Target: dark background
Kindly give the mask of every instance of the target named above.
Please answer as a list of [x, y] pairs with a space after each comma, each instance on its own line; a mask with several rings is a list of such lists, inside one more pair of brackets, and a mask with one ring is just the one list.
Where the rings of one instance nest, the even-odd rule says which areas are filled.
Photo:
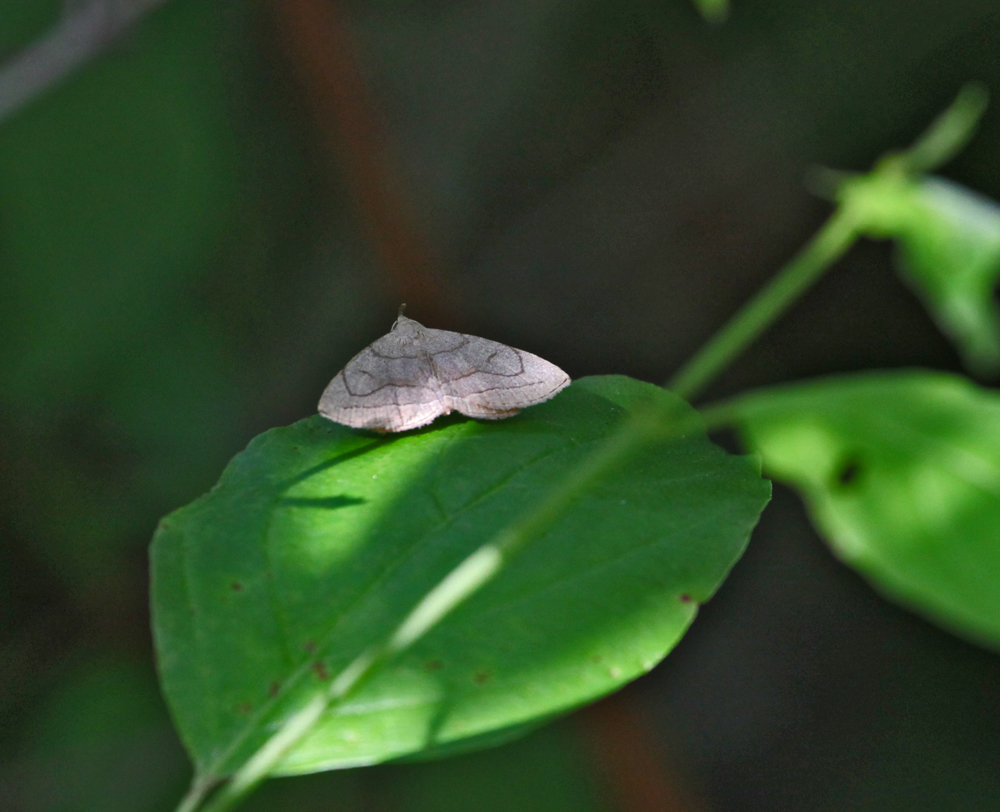
[[[661, 383], [810, 236], [830, 210], [802, 185], [811, 165], [863, 170], [886, 149], [907, 145], [968, 79], [983, 80], [1000, 96], [1000, 5], [986, 0], [736, 0], [729, 23], [709, 27], [686, 0], [375, 0], [345, 4], [316, 0], [171, 0], [71, 78], [0, 124], [0, 808], [7, 810], [167, 810], [183, 793], [188, 769], [156, 685], [149, 631], [146, 548], [157, 518], [209, 489], [227, 460], [261, 430], [312, 414], [324, 384], [355, 352], [388, 329], [401, 300], [419, 322], [479, 334], [536, 352], [577, 376], [618, 372]], [[613, 697], [506, 747], [436, 763], [393, 765], [269, 782], [246, 810], [603, 812], [789, 810], [998, 810], [1000, 801], [1000, 658], [947, 635], [884, 600], [825, 550], [793, 495], [778, 487], [746, 555], [674, 653], [651, 674]], [[956, 355], [894, 274], [888, 246], [860, 244], [708, 394], [835, 371], [913, 365], [957, 370]], [[994, 110], [947, 176], [1000, 198], [1000, 114]], [[56, 0], [0, 0], [0, 53], [10, 57], [57, 20]]]

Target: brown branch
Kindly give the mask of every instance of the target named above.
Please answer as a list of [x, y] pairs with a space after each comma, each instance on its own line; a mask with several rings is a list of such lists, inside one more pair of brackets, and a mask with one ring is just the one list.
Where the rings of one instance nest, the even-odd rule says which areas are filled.
[[394, 170], [385, 134], [374, 111], [375, 107], [361, 72], [359, 56], [340, 0], [272, 0], [288, 51], [311, 102], [317, 120], [326, 137], [327, 146], [351, 192], [360, 219], [395, 306], [405, 301], [414, 317], [436, 327], [450, 325], [454, 320], [440, 280], [437, 276], [431, 250], [421, 234], [410, 202], [402, 191], [398, 173]]
[[652, 739], [648, 728], [625, 695], [618, 693], [579, 711], [578, 716], [586, 746], [604, 779], [615, 807], [626, 812], [702, 812], [704, 805], [693, 801], [678, 769], [673, 768], [666, 748]]

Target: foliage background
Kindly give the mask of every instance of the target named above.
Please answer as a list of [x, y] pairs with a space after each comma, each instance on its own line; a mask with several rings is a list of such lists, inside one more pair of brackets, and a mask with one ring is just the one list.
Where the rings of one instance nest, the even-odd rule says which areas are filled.
[[[613, 372], [661, 382], [808, 237], [827, 211], [801, 184], [809, 165], [864, 169], [885, 149], [907, 144], [968, 78], [1000, 90], [1000, 12], [989, 0], [822, 0], [738, 0], [726, 26], [708, 27], [685, 0], [355, 2], [338, 6], [328, 51], [346, 56], [319, 74], [298, 20], [301, 1], [172, 0], [66, 82], [0, 124], [0, 806], [14, 810], [169, 809], [184, 788], [187, 766], [156, 688], [148, 630], [146, 549], [156, 518], [210, 488], [225, 462], [260, 431], [312, 413], [323, 385], [355, 351], [386, 330], [402, 298], [414, 318], [523, 346], [561, 365], [573, 376]], [[309, 810], [990, 809], [1000, 791], [1000, 661], [887, 603], [825, 552], [794, 497], [778, 488], [746, 556], [667, 662], [616, 697], [502, 748], [443, 762], [388, 766], [272, 782], [245, 808]], [[956, 355], [893, 274], [887, 245], [860, 246], [710, 394], [825, 372], [914, 365], [958, 370]], [[1000, 197], [1000, 114], [989, 112], [978, 137], [947, 175], [995, 198]], [[11, 56], [58, 19], [57, 1], [1, 0], [0, 52]], [[332, 98], [354, 69], [362, 83], [359, 96]]]

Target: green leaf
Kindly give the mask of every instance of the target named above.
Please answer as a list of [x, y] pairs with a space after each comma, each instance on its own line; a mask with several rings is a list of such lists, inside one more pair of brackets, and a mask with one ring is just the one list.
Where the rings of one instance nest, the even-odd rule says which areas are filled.
[[[690, 408], [665, 390], [620, 376], [579, 380], [556, 398], [502, 422], [447, 419], [426, 430], [382, 437], [338, 426], [318, 416], [264, 433], [231, 462], [215, 490], [163, 520], [152, 545], [153, 617], [162, 683], [176, 721], [201, 776], [228, 776], [369, 644], [384, 638], [453, 567], [544, 498], [615, 431], [634, 405], [648, 403], [690, 416]], [[771, 490], [752, 460], [727, 455], [698, 433], [648, 444], [623, 466], [579, 496], [557, 522], [496, 577], [346, 701], [330, 710], [276, 770], [286, 775], [363, 764], [469, 743], [498, 741], [504, 730], [532, 723], [607, 693], [653, 667], [674, 645], [741, 553]]]
[[835, 378], [754, 393], [735, 401], [736, 420], [749, 448], [762, 455], [768, 474], [795, 487], [805, 499], [815, 524], [841, 559], [857, 569], [889, 596], [961, 635], [995, 647], [1000, 645], [1000, 396], [956, 375], [911, 371]]
[[1000, 372], [1000, 317], [993, 295], [1000, 273], [1000, 205], [959, 185], [939, 178], [924, 176], [915, 178], [895, 170], [891, 160], [880, 170], [847, 181], [841, 191], [841, 202], [850, 209], [862, 233], [877, 238], [892, 238], [897, 242], [900, 274], [927, 306], [942, 331], [956, 343], [968, 368], [977, 374], [990, 377]]

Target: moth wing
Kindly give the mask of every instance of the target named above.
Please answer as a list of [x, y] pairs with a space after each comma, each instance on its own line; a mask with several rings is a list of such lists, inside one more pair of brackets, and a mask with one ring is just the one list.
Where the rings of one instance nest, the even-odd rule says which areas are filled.
[[434, 370], [442, 394], [451, 409], [471, 417], [497, 419], [514, 414], [521, 409], [548, 400], [570, 383], [569, 376], [557, 366], [534, 355], [494, 341], [472, 336], [460, 336], [463, 340], [458, 346], [432, 354]]
[[324, 417], [348, 426], [386, 432], [404, 431], [428, 424], [438, 416], [449, 412], [450, 408], [434, 385], [433, 372], [425, 354], [389, 333], [359, 353], [334, 378], [321, 395], [318, 410]]

